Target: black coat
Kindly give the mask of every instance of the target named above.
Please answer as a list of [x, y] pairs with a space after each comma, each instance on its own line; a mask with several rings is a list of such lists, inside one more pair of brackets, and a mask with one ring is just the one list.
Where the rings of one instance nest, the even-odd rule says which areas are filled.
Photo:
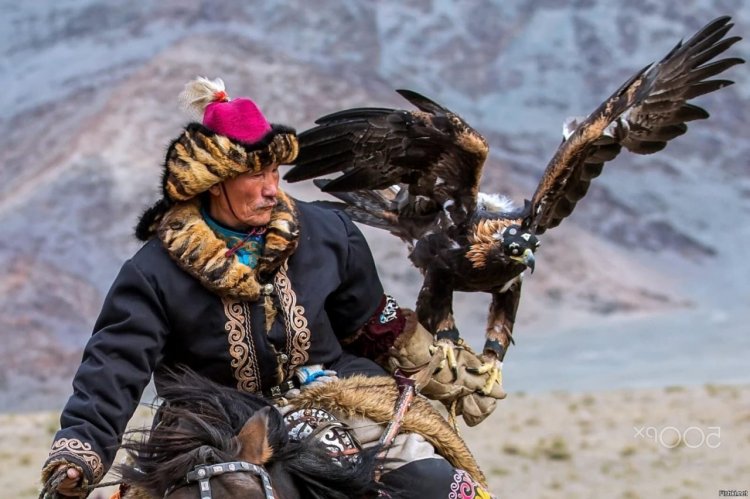
[[[47, 465], [64, 459], [82, 465], [89, 481], [98, 481], [112, 462], [124, 430], [153, 372], [158, 390], [161, 370], [184, 365], [219, 383], [246, 391], [266, 393], [290, 377], [296, 365], [322, 364], [336, 368], [345, 376], [348, 370], [368, 370], [343, 353], [339, 340], [355, 332], [374, 314], [384, 293], [369, 249], [361, 233], [344, 214], [286, 198], [277, 211], [287, 208], [286, 217], [292, 217], [292, 229], [285, 219], [291, 250], [268, 235], [266, 252], [278, 251], [277, 262], [260, 267], [255, 275], [261, 290], [274, 291], [251, 300], [220, 288], [229, 270], [217, 277], [216, 270], [200, 261], [216, 260], [209, 254], [181, 254], [172, 241], [181, 239], [162, 234], [146, 243], [122, 268], [109, 291], [73, 382], [74, 392], [61, 415], [61, 424]], [[192, 209], [164, 222], [181, 236], [195, 224], [197, 211]]]

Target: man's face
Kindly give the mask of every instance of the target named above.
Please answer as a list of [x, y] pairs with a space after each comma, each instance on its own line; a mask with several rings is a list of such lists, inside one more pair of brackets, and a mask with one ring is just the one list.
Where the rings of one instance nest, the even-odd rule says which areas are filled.
[[277, 201], [276, 197], [278, 192], [279, 178], [278, 166], [272, 165], [257, 173], [248, 172], [223, 182], [224, 188], [224, 194], [220, 185], [212, 186], [209, 190], [211, 195], [209, 211], [214, 218], [228, 226], [239, 229], [265, 225], [270, 222], [271, 212]]

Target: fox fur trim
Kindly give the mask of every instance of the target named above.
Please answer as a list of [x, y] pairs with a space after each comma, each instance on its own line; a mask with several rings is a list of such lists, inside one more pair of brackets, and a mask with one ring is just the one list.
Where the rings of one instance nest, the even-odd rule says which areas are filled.
[[[391, 420], [398, 395], [398, 390], [393, 379], [385, 376], [377, 377], [369, 377], [358, 375], [306, 389], [297, 397], [290, 400], [290, 405], [296, 409], [307, 408], [320, 408], [347, 418], [362, 416], [377, 422], [385, 424]], [[466, 471], [486, 489], [487, 481], [479, 466], [463, 440], [425, 397], [418, 396], [412, 402], [402, 421], [401, 431], [420, 434], [435, 447], [436, 451], [455, 467]]]
[[217, 237], [202, 217], [200, 211], [200, 201], [196, 199], [176, 204], [166, 212], [158, 226], [157, 235], [172, 258], [181, 268], [196, 278], [207, 288], [223, 297], [254, 301], [259, 298], [261, 284], [269, 281], [274, 271], [281, 266], [297, 247], [299, 235], [299, 223], [293, 199], [280, 190], [277, 196], [277, 203], [272, 212], [265, 236], [265, 243], [262, 254], [255, 269], [241, 263], [235, 254], [226, 258], [227, 248], [225, 241]]
[[165, 196], [174, 201], [186, 201], [207, 190], [212, 186], [225, 180], [249, 171], [257, 172], [271, 165], [289, 164], [295, 160], [298, 152], [298, 143], [294, 129], [274, 124], [272, 130], [261, 140], [252, 144], [244, 143], [216, 133], [199, 123], [195, 122], [188, 125], [183, 132], [170, 146], [167, 153], [165, 165], [167, 175], [164, 184]]

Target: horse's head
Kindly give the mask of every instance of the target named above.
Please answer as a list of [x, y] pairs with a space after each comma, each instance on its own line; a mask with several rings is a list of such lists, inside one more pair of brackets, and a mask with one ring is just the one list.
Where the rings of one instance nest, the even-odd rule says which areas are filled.
[[272, 486], [271, 477], [266, 467], [272, 459], [274, 453], [269, 441], [269, 420], [272, 409], [266, 406], [250, 417], [228, 447], [237, 451], [233, 461], [225, 461], [225, 454], [208, 445], [204, 445], [188, 453], [190, 460], [196, 463], [190, 472], [166, 491], [163, 497], [171, 499], [189, 499], [199, 497], [203, 498], [210, 497], [214, 499], [249, 498], [286, 498], [299, 497], [295, 490], [290, 490], [288, 481], [279, 479]]
[[[161, 390], [166, 403], [159, 410], [158, 423], [138, 441], [131, 440], [124, 446], [130, 450], [133, 462], [119, 467], [124, 480], [156, 498], [181, 499], [195, 499], [209, 497], [213, 499], [256, 498], [270, 497], [288, 499], [300, 497], [343, 498], [364, 495], [372, 490], [373, 456], [364, 455], [356, 464], [343, 465], [333, 460], [327, 448], [318, 440], [290, 441], [281, 414], [262, 398], [217, 385], [192, 373], [184, 373], [170, 379], [169, 385]], [[210, 496], [205, 494], [205, 488], [210, 488]]]

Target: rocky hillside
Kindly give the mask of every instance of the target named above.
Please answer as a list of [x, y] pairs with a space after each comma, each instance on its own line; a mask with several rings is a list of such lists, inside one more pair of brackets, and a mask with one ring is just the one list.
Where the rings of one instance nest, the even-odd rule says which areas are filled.
[[[735, 15], [737, 35], [748, 34], [750, 8], [745, 0], [603, 2], [594, 0], [562, 0], [377, 2], [321, 0], [300, 5], [275, 2], [141, 2], [137, 3], [68, 0], [51, 2], [1, 2], [4, 14], [0, 19], [0, 127], [0, 265], [6, 270], [0, 277], [0, 404], [5, 410], [58, 406], [109, 284], [123, 261], [139, 247], [131, 233], [138, 213], [156, 198], [165, 148], [189, 119], [177, 109], [176, 97], [185, 82], [197, 75], [223, 76], [231, 95], [251, 95], [271, 120], [305, 129], [320, 115], [349, 106], [405, 104], [392, 89], [412, 87], [455, 110], [486, 135], [493, 148], [482, 189], [510, 194], [519, 204], [528, 196], [560, 140], [561, 124], [568, 115], [585, 115], [634, 71], [665, 54], [676, 42], [719, 14]], [[747, 69], [743, 65], [730, 73], [738, 84], [700, 101], [713, 115], [655, 157], [623, 156], [611, 164], [570, 219], [544, 237], [535, 274], [528, 279], [517, 325], [519, 338], [615, 327], [644, 332], [655, 317], [665, 326], [688, 323], [686, 334], [703, 335], [711, 326], [733, 334], [748, 317], [750, 267], [742, 254], [750, 242], [750, 197]], [[390, 235], [367, 229], [386, 287], [405, 304], [414, 303], [420, 276], [409, 266], [400, 243]], [[457, 295], [458, 324], [473, 343], [480, 344], [487, 302], [485, 297]], [[292, 186], [288, 190], [305, 200], [321, 197], [312, 186]], [[747, 59], [750, 45], [741, 43], [732, 52]]]

